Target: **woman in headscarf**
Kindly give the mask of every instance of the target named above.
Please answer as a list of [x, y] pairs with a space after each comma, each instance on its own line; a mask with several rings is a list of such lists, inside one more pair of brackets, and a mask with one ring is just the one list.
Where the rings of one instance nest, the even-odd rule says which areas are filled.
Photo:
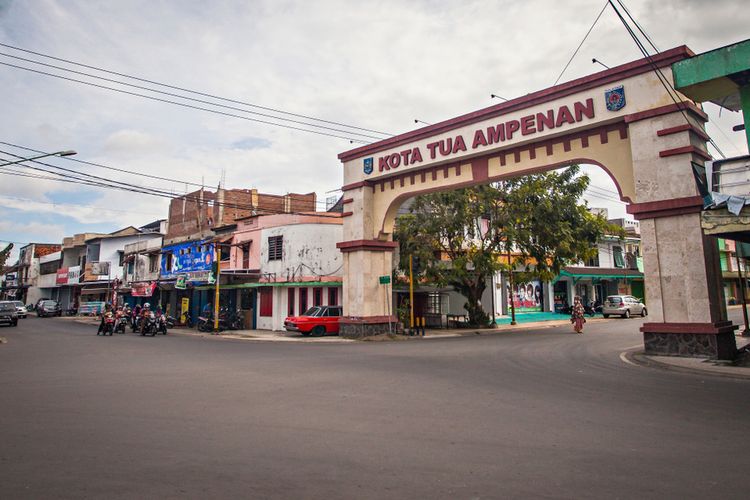
[[572, 310], [571, 317], [571, 321], [573, 324], [575, 332], [581, 334], [583, 333], [583, 326], [585, 322], [584, 316], [585, 312], [584, 307], [579, 296], [574, 297], [574, 304]]

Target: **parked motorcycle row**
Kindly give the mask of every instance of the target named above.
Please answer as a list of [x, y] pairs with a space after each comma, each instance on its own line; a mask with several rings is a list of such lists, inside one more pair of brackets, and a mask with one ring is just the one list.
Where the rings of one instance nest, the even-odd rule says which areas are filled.
[[[164, 314], [160, 310], [154, 311], [144, 305], [144, 309], [138, 308], [132, 310], [128, 307], [124, 308], [119, 308], [115, 311], [109, 309], [103, 313], [101, 322], [96, 335], [110, 336], [115, 333], [122, 334], [126, 333], [126, 327], [130, 328], [131, 332], [146, 336], [166, 335], [168, 330], [175, 327], [177, 321], [174, 317]], [[244, 330], [244, 323], [243, 316], [240, 310], [230, 311], [226, 308], [221, 308], [219, 315], [218, 331], [231, 330]], [[204, 332], [214, 332], [214, 321], [213, 314], [202, 314], [198, 319], [197, 330]], [[189, 323], [188, 328], [193, 326]]]

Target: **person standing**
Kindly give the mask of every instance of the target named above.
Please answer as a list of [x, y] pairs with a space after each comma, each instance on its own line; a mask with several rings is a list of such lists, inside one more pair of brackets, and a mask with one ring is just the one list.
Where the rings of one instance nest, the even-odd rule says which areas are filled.
[[584, 307], [579, 296], [574, 297], [574, 304], [572, 309], [571, 318], [571, 323], [573, 323], [574, 329], [576, 333], [581, 334], [583, 333], [583, 326], [586, 320], [584, 316], [585, 312]]

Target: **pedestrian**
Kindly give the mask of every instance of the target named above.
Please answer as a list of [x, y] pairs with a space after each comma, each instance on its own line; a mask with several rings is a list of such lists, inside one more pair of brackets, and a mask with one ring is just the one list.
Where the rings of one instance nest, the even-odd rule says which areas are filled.
[[580, 297], [576, 296], [574, 299], [574, 302], [571, 315], [571, 322], [574, 327], [574, 331], [579, 334], [583, 334], [583, 326], [586, 321], [584, 315], [585, 315], [585, 311], [582, 303]]

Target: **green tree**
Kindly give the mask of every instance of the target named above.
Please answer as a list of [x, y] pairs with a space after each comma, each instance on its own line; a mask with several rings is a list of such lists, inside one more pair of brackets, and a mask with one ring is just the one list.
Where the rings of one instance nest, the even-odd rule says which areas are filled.
[[13, 243], [9, 243], [4, 249], [0, 250], [0, 275], [5, 273], [5, 269], [7, 261], [10, 255], [11, 251], [13, 247]]
[[[527, 278], [533, 276], [548, 281], [558, 274], [564, 266], [589, 258], [596, 252], [596, 242], [605, 234], [617, 234], [620, 229], [609, 224], [602, 216], [592, 214], [580, 200], [589, 183], [588, 177], [579, 173], [579, 166], [572, 166], [560, 171], [529, 175], [500, 183], [420, 196], [416, 198], [408, 214], [398, 217], [395, 238], [400, 244], [400, 269], [408, 272], [409, 255], [420, 262], [420, 276], [439, 286], [452, 286], [466, 298], [465, 308], [472, 326], [486, 325], [489, 319], [480, 301], [489, 277], [501, 269], [510, 270], [522, 264]], [[512, 252], [516, 256], [514, 261], [504, 264], [498, 256]]]

